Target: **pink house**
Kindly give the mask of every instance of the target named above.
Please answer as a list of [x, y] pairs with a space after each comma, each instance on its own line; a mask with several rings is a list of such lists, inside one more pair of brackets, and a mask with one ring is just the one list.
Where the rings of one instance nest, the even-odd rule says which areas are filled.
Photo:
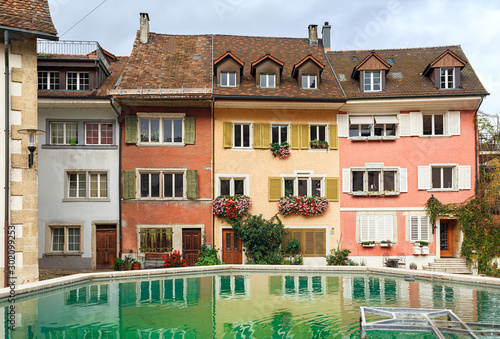
[[474, 195], [476, 167], [474, 118], [484, 96], [488, 94], [478, 79], [460, 46], [366, 51], [326, 52], [348, 100], [337, 115], [341, 180], [340, 217], [341, 247], [351, 249], [351, 258], [371, 266], [396, 265], [409, 267], [412, 262], [421, 268], [440, 257], [459, 258], [462, 236], [457, 220], [441, 218], [432, 226], [424, 208], [427, 201], [432, 195], [443, 203], [461, 202]]

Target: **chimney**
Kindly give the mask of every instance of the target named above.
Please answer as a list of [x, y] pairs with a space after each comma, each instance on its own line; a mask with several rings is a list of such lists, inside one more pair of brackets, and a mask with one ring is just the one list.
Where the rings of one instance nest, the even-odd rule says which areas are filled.
[[309, 25], [308, 28], [309, 37], [309, 41], [310, 45], [317, 45], [318, 43], [317, 25]]
[[331, 51], [331, 27], [328, 22], [325, 22], [325, 23], [322, 29], [322, 38], [323, 46], [325, 51]]
[[149, 17], [148, 13], [140, 13], [140, 42], [145, 44], [148, 43], [149, 37]]

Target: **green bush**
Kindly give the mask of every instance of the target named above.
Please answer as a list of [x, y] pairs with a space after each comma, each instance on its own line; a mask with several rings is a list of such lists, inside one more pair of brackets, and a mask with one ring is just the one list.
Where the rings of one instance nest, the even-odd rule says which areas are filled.
[[327, 264], [327, 265], [338, 266], [357, 266], [355, 265], [357, 264], [347, 257], [352, 252], [348, 249], [342, 249], [338, 248], [336, 249], [332, 249], [329, 255], [326, 256]]
[[299, 240], [293, 237], [289, 240], [289, 241], [286, 246], [286, 252], [294, 255], [297, 254], [300, 250], [300, 248], [301, 244]]
[[224, 263], [218, 257], [218, 250], [215, 248], [210, 249], [206, 244], [205, 238], [204, 236], [203, 241], [203, 242], [197, 262], [196, 261], [195, 266], [204, 266], [219, 265], [223, 265]]
[[[286, 232], [281, 221], [276, 215], [268, 220], [261, 215], [258, 216], [249, 214], [247, 218], [240, 220], [233, 220], [232, 227], [246, 249], [246, 255], [250, 262], [259, 263], [273, 263], [280, 264], [283, 260], [280, 247]], [[281, 260], [277, 260], [281, 257]]]

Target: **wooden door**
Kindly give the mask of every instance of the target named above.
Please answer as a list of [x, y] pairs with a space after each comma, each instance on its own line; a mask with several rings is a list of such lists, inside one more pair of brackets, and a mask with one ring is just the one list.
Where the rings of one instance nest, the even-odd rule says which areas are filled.
[[200, 253], [201, 245], [201, 230], [197, 229], [183, 229], [182, 234], [182, 249], [183, 257], [185, 260], [187, 266], [194, 266]]
[[441, 221], [440, 224], [440, 256], [443, 257], [453, 257], [453, 234], [452, 229], [453, 223], [450, 219], [445, 221]]
[[101, 227], [97, 226], [96, 231], [96, 268], [109, 268], [113, 267], [115, 259], [117, 255], [117, 243], [116, 236], [117, 238], [116, 228], [112, 229], [108, 226]]
[[223, 230], [223, 262], [226, 264], [242, 264], [242, 244], [240, 239], [236, 235], [232, 229], [230, 230]]

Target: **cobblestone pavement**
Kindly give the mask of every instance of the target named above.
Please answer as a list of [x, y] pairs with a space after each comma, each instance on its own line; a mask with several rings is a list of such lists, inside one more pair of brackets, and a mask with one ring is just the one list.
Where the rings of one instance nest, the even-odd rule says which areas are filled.
[[99, 271], [107, 271], [105, 270], [100, 270], [78, 269], [72, 270], [66, 269], [39, 269], [39, 279], [40, 281], [65, 276], [82, 273], [86, 273]]

